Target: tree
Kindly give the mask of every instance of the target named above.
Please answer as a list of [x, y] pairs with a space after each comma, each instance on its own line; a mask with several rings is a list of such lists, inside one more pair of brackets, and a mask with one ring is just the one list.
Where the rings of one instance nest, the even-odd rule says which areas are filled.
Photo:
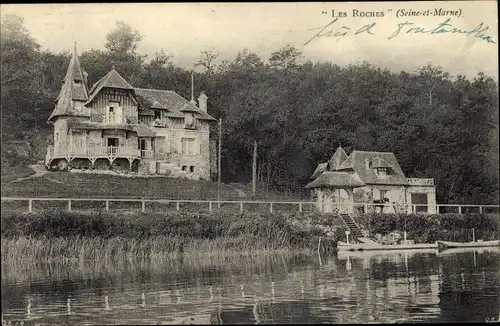
[[135, 54], [136, 49], [138, 44], [142, 39], [142, 38], [139, 32], [123, 21], [117, 21], [115, 29], [109, 32], [106, 37], [106, 42], [105, 47], [108, 51], [112, 53], [125, 54]]
[[2, 128], [2, 137], [11, 138], [25, 137], [30, 128], [34, 128], [34, 115], [35, 109], [38, 105], [43, 81], [40, 71], [40, 55], [39, 50], [40, 46], [31, 36], [24, 26], [23, 18], [15, 15], [7, 15], [2, 18], [1, 25], [1, 36], [0, 40], [1, 48], [1, 94]]
[[217, 53], [214, 48], [206, 50], [201, 50], [200, 53], [201, 53], [201, 57], [199, 61], [194, 65], [196, 66], [203, 66], [206, 70], [207, 75], [212, 75], [216, 67], [213, 62], [219, 57], [219, 53]]

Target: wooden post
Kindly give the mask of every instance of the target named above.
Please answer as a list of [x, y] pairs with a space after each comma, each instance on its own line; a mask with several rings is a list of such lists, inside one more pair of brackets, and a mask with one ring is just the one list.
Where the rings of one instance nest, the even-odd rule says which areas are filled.
[[254, 138], [253, 145], [253, 153], [252, 172], [252, 198], [255, 198], [256, 190], [256, 179], [257, 159], [257, 142]]
[[299, 212], [303, 212], [302, 202], [299, 202]]
[[210, 200], [209, 205], [209, 212], [212, 212], [212, 203]]
[[145, 211], [145, 202], [143, 199], [141, 207], [141, 212], [144, 213]]
[[368, 212], [368, 207], [367, 203], [364, 203], [364, 213], [367, 214]]
[[273, 213], [273, 204], [271, 201], [270, 206], [270, 213]]
[[177, 202], [176, 205], [176, 210], [179, 211], [180, 209], [180, 202]]
[[71, 199], [69, 199], [68, 202], [68, 211], [71, 211]]
[[473, 242], [475, 242], [475, 232], [474, 228], [472, 228]]
[[483, 206], [479, 206], [479, 213], [481, 214], [483, 211]]
[[458, 213], [461, 214], [462, 214], [462, 208], [459, 204], [458, 206]]
[[240, 202], [240, 213], [243, 213], [243, 202]]
[[32, 199], [29, 199], [28, 204], [29, 213], [30, 212], [34, 211], [32, 209]]
[[105, 203], [105, 210], [108, 211], [109, 211], [109, 200], [106, 200]]

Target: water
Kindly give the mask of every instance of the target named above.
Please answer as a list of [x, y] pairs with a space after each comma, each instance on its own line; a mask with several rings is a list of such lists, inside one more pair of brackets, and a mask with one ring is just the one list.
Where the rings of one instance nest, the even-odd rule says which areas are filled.
[[499, 318], [500, 304], [500, 250], [454, 251], [436, 255], [435, 251], [396, 253], [338, 253], [330, 256], [306, 255], [274, 255], [250, 257], [202, 258], [186, 257], [182, 260], [172, 260], [141, 262], [130, 261], [59, 264], [43, 264], [32, 266], [6, 264], [2, 265], [2, 318], [13, 323], [22, 321], [26, 324], [143, 324], [322, 323], [475, 322]]

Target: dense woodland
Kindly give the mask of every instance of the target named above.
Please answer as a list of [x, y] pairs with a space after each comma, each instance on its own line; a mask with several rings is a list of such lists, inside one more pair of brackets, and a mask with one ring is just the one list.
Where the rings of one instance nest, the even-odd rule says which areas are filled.
[[[258, 149], [258, 180], [275, 185], [287, 184], [301, 189], [319, 162], [325, 162], [341, 143], [349, 155], [351, 150], [394, 151], [407, 177], [433, 177], [437, 183], [438, 201], [442, 203], [498, 203], [498, 82], [481, 73], [472, 79], [461, 76], [453, 76], [430, 63], [417, 71], [392, 72], [366, 63], [341, 67], [332, 62], [311, 62], [306, 60], [298, 49], [288, 45], [278, 49], [266, 60], [251, 51], [243, 50], [231, 61], [220, 61], [216, 49], [201, 50], [195, 74], [195, 92], [205, 91], [209, 97], [208, 113], [223, 120], [222, 155], [222, 178], [224, 182], [248, 182], [252, 176], [251, 166], [254, 141]], [[1, 21], [1, 86], [2, 144], [24, 141], [32, 146], [30, 161], [43, 159], [53, 127], [46, 121], [52, 110], [70, 59], [71, 39], [66, 53], [41, 52], [41, 47], [25, 28], [21, 16], [7, 15]], [[189, 100], [191, 71], [175, 66], [175, 58], [162, 51], [150, 59], [136, 51], [142, 37], [134, 28], [123, 22], [117, 22], [116, 28], [108, 33], [105, 49], [92, 49], [79, 53], [82, 66], [88, 73], [90, 85], [107, 73], [114, 65], [116, 70], [134, 86], [174, 90]], [[12, 146], [2, 146], [2, 165], [26, 164], [26, 159], [12, 151]]]

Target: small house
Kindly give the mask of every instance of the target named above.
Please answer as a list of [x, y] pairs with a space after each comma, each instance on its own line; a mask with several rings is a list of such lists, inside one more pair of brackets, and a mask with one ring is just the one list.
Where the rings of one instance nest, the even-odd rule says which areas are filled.
[[379, 209], [384, 212], [411, 212], [436, 213], [436, 191], [433, 178], [406, 178], [393, 152], [359, 151], [355, 150], [348, 156], [340, 145], [329, 161], [318, 165], [311, 177], [311, 182], [305, 186], [310, 189], [320, 211], [347, 213], [376, 211], [376, 204], [382, 204]]

